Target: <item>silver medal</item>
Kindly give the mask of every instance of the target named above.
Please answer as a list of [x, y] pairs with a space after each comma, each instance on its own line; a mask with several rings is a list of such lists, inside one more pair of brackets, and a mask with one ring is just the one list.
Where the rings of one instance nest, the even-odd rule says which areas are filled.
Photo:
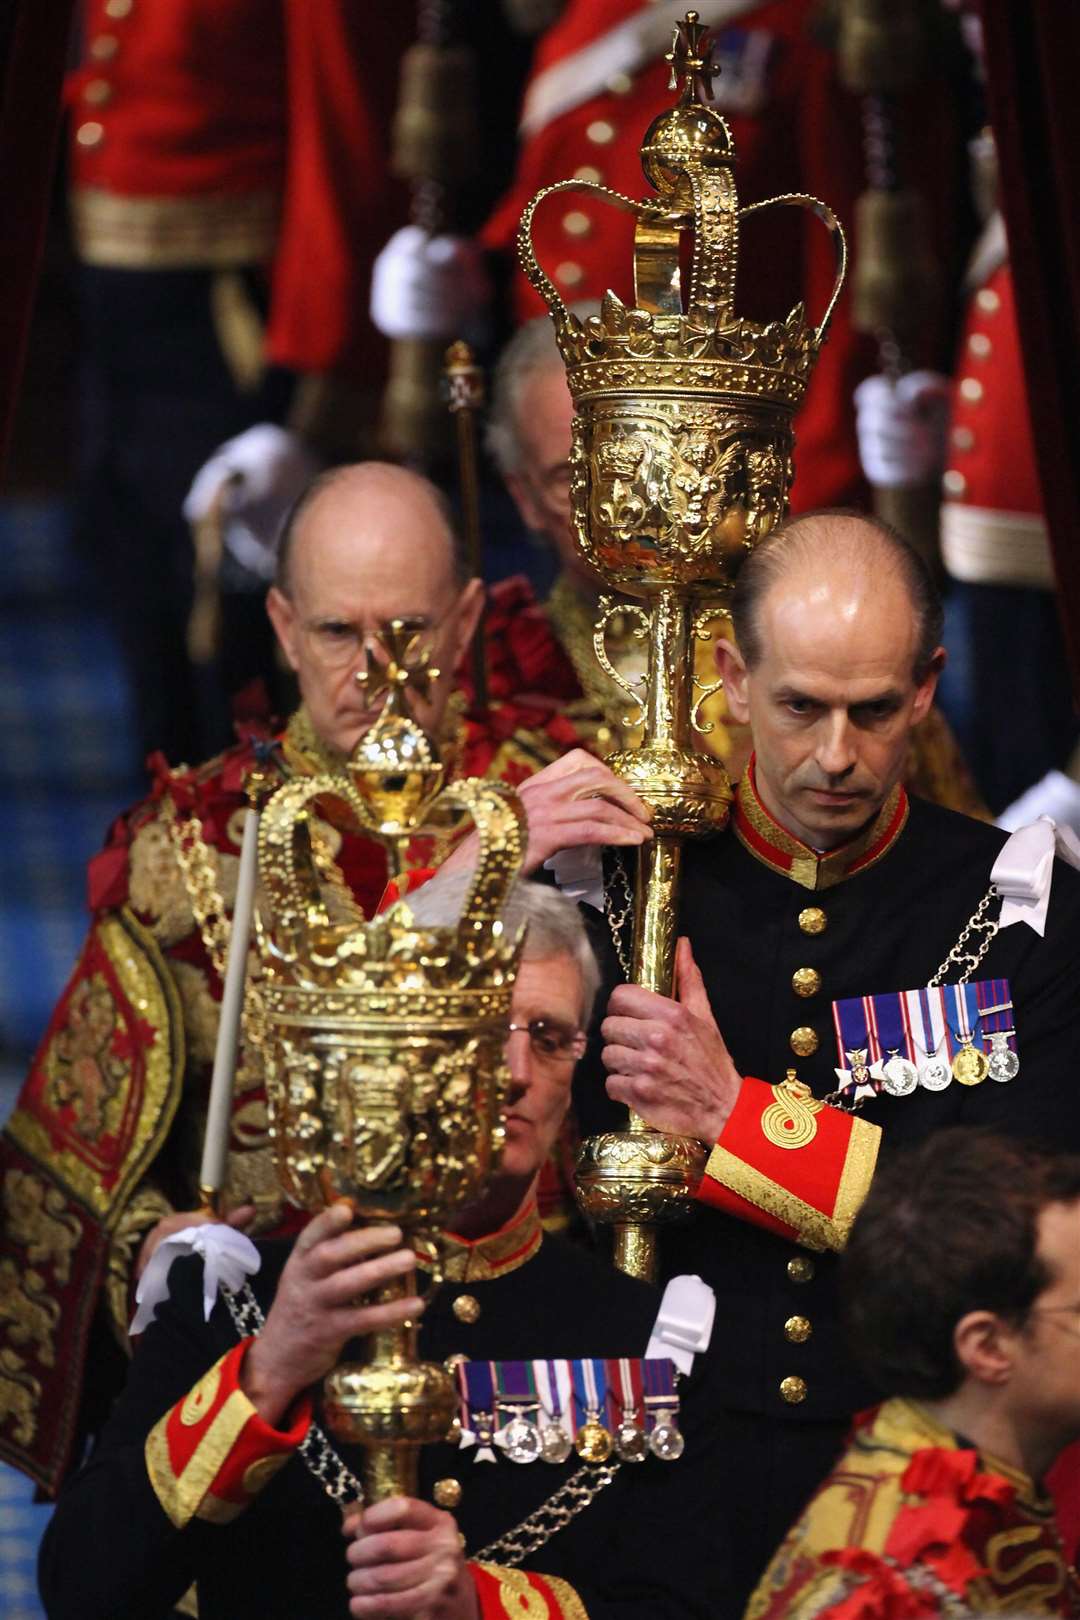
[[919, 1082], [926, 1089], [933, 1092], [942, 1091], [950, 1085], [953, 1077], [951, 1068], [946, 1059], [938, 1056], [929, 1057], [919, 1072]]
[[525, 1464], [534, 1462], [541, 1454], [542, 1448], [541, 1436], [536, 1426], [519, 1414], [501, 1430], [497, 1438], [500, 1445], [509, 1459], [516, 1463]]
[[907, 1059], [894, 1052], [883, 1065], [883, 1088], [889, 1095], [899, 1097], [906, 1096], [915, 1091], [919, 1083], [919, 1073], [915, 1066]]
[[684, 1437], [676, 1425], [674, 1412], [663, 1411], [658, 1414], [657, 1419], [649, 1435], [649, 1447], [655, 1456], [663, 1461], [677, 1460], [683, 1453], [685, 1442]]
[[991, 1035], [991, 1050], [988, 1061], [988, 1070], [990, 1078], [1000, 1083], [1011, 1081], [1019, 1073], [1020, 1063], [1018, 1055], [1007, 1046], [1008, 1035], [999, 1032]]
[[544, 1427], [541, 1433], [541, 1454], [544, 1461], [550, 1464], [557, 1465], [564, 1463], [572, 1452], [572, 1441], [559, 1421]]

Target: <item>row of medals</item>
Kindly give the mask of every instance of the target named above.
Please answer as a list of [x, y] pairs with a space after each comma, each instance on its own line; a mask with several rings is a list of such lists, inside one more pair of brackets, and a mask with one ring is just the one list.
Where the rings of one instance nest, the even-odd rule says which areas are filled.
[[[1009, 1082], [1018, 1075], [1020, 1067], [1019, 1056], [1007, 1045], [1008, 1037], [1005, 1033], [990, 1034], [991, 1050], [989, 1055], [969, 1042], [964, 1044], [950, 1062], [941, 1053], [928, 1057], [919, 1067], [896, 1051], [882, 1064], [882, 1087], [889, 1095], [901, 1097], [911, 1094], [920, 1084], [929, 1091], [943, 1091], [955, 1079], [960, 1085], [976, 1086], [988, 1078], [1000, 1083]], [[870, 1070], [867, 1064], [867, 1050], [847, 1051], [846, 1056], [852, 1064], [852, 1080], [857, 1084], [870, 1081]]]
[[[498, 1446], [511, 1461], [524, 1464], [540, 1459], [554, 1465], [565, 1463], [573, 1449], [586, 1463], [603, 1464], [614, 1454], [625, 1463], [643, 1462], [650, 1453], [662, 1461], [675, 1461], [684, 1450], [684, 1436], [677, 1426], [675, 1413], [670, 1410], [658, 1411], [654, 1425], [648, 1433], [633, 1419], [625, 1419], [612, 1431], [605, 1426], [596, 1412], [589, 1412], [573, 1441], [558, 1419], [540, 1428], [518, 1412], [498, 1434]], [[485, 1424], [486, 1414], [476, 1414], [478, 1445], [489, 1447], [496, 1436]]]

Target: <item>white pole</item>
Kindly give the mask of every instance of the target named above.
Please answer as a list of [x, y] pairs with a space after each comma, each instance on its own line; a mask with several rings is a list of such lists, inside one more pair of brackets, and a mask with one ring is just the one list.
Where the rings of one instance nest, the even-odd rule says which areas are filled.
[[250, 807], [245, 814], [234, 910], [226, 965], [200, 1173], [200, 1195], [207, 1206], [220, 1215], [220, 1196], [225, 1184], [236, 1062], [256, 886], [258, 813]]

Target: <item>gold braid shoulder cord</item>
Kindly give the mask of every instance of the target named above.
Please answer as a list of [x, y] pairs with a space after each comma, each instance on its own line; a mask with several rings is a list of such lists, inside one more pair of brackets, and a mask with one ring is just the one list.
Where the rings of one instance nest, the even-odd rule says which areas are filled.
[[[551, 1497], [519, 1524], [472, 1556], [482, 1562], [497, 1562], [506, 1567], [515, 1567], [549, 1541], [591, 1503], [602, 1489], [613, 1481], [621, 1465], [618, 1460], [598, 1467], [585, 1463], [553, 1493]], [[336, 1452], [324, 1432], [314, 1421], [298, 1450], [307, 1468], [329, 1497], [342, 1509], [363, 1503], [363, 1486]], [[223, 1288], [222, 1292], [234, 1326], [241, 1338], [259, 1334], [266, 1320], [248, 1283], [235, 1293]]]

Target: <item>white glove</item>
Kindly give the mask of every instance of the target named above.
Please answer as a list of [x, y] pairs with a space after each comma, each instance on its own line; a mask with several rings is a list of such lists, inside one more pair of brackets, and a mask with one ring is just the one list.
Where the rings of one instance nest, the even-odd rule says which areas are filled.
[[204, 1316], [209, 1320], [220, 1286], [236, 1291], [247, 1277], [256, 1274], [261, 1265], [261, 1257], [253, 1242], [243, 1233], [223, 1223], [207, 1223], [186, 1228], [163, 1239], [156, 1248], [139, 1282], [136, 1294], [137, 1309], [129, 1330], [132, 1337], [144, 1331], [154, 1319], [157, 1308], [169, 1298], [168, 1275], [174, 1260], [194, 1253], [201, 1254], [204, 1264]]
[[256, 425], [222, 444], [196, 474], [183, 503], [184, 518], [193, 525], [206, 517], [218, 499], [223, 498], [224, 540], [226, 547], [246, 570], [268, 580], [274, 573], [274, 552], [282, 521], [296, 498], [322, 467], [297, 435], [269, 422]]
[[923, 370], [905, 373], [895, 382], [882, 375], [867, 377], [854, 391], [857, 436], [862, 470], [872, 486], [886, 488], [909, 487], [934, 482], [944, 462], [949, 408], [949, 380], [935, 372]]
[[373, 269], [370, 309], [373, 323], [385, 336], [395, 339], [410, 337], [427, 340], [451, 340], [476, 324], [490, 298], [490, 286], [481, 250], [475, 240], [448, 235], [430, 236], [418, 226], [410, 225], [398, 230], [380, 252]]

